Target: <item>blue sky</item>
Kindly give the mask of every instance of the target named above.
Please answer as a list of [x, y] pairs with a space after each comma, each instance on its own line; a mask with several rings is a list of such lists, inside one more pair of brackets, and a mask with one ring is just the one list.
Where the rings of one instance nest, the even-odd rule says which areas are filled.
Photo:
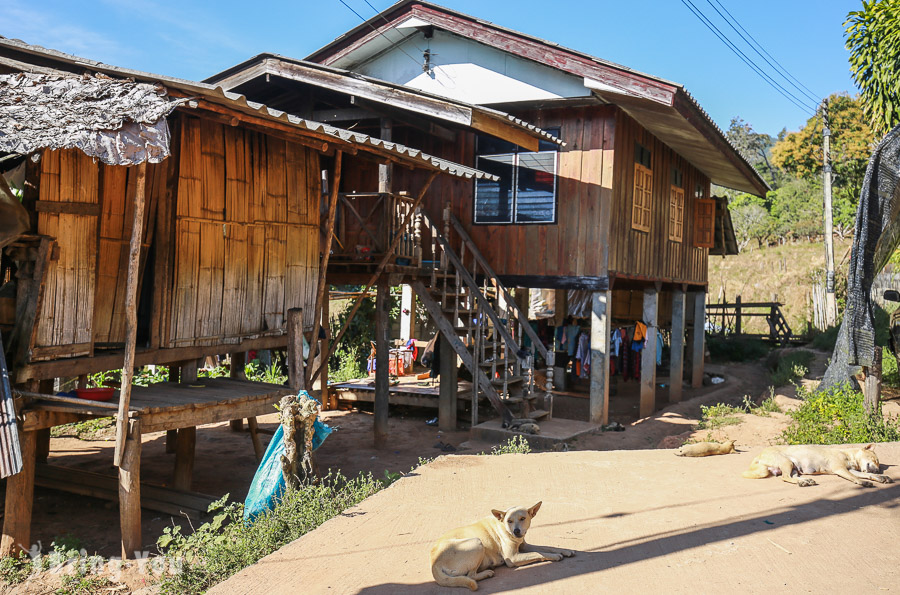
[[[187, 0], [2, 0], [0, 34], [119, 66], [190, 79], [201, 79], [261, 52], [272, 52], [302, 58], [362, 21], [338, 0], [245, 2], [191, 2]], [[777, 93], [727, 49], [679, 0], [577, 1], [535, 2], [531, 0], [444, 0], [440, 2], [453, 9], [567, 46], [684, 85], [724, 130], [733, 116], [740, 116], [759, 131], [775, 134], [783, 128], [799, 129], [810, 115]], [[818, 97], [840, 91], [857, 92], [849, 73], [842, 26], [848, 12], [860, 8], [860, 0], [719, 0], [766, 50]], [[375, 14], [365, 0], [344, 0], [366, 18]], [[712, 18], [715, 14], [708, 0], [692, 0], [695, 5]], [[380, 10], [392, 5], [392, 0], [367, 0]], [[736, 33], [717, 20], [721, 30], [736, 40]]]

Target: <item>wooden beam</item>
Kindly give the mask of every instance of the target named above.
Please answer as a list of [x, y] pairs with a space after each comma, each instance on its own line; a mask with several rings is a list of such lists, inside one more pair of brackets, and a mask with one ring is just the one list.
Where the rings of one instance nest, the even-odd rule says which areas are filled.
[[320, 265], [318, 282], [313, 313], [314, 322], [309, 354], [304, 375], [304, 385], [311, 387], [311, 378], [313, 363], [318, 354], [319, 344], [318, 336], [322, 320], [323, 299], [326, 288], [327, 271], [334, 235], [334, 226], [342, 172], [342, 154], [339, 150], [335, 156], [335, 163], [326, 226], [326, 237]]
[[672, 293], [672, 320], [670, 354], [669, 391], [669, 403], [676, 403], [681, 401], [683, 389], [684, 349], [686, 296], [684, 291], [680, 289], [674, 289]]
[[116, 430], [116, 444], [114, 458], [114, 463], [118, 466], [122, 464], [128, 424], [128, 415], [137, 339], [137, 294], [143, 226], [146, 183], [147, 161], [137, 165], [136, 188], [125, 294], [126, 304], [126, 343], [120, 391]]
[[257, 418], [255, 416], [247, 417], [248, 432], [249, 431], [251, 437], [251, 441], [254, 449], [255, 456], [258, 462], [262, 460], [265, 450], [259, 437], [259, 431]]
[[656, 363], [657, 345], [658, 291], [654, 288], [644, 289], [643, 300], [643, 321], [646, 325], [646, 340], [641, 355], [640, 399], [639, 414], [641, 418], [648, 417], [654, 413], [656, 406]]
[[591, 356], [589, 422], [597, 424], [608, 424], [609, 406], [609, 365], [612, 307], [611, 301], [612, 295], [611, 290], [592, 292], [591, 301], [591, 319], [590, 336]]
[[388, 334], [390, 326], [388, 305], [390, 288], [385, 279], [380, 277], [377, 284], [375, 318], [376, 367], [375, 382], [374, 421], [374, 442], [376, 448], [385, 448], [388, 444], [389, 433], [388, 426], [389, 402], [389, 352], [390, 348]]
[[136, 558], [141, 555], [143, 548], [141, 526], [140, 484], [141, 432], [141, 423], [140, 418], [128, 420], [128, 425], [124, 433], [127, 437], [122, 448], [122, 458], [118, 464], [119, 470], [119, 495], [121, 542], [121, 554], [123, 559]]
[[357, 299], [348, 316], [342, 329], [332, 341], [328, 352], [319, 367], [310, 378], [312, 383], [317, 378], [323, 365], [327, 365], [328, 358], [332, 355], [336, 347], [349, 327], [365, 296], [381, 275], [388, 263], [392, 258], [395, 251], [415, 215], [415, 211], [421, 204], [428, 189], [439, 172], [432, 171], [420, 190], [412, 206], [407, 213], [392, 242], [375, 271]]
[[[289, 130], [243, 121], [236, 117], [205, 110], [193, 110], [188, 113], [195, 116], [215, 121], [230, 126], [241, 126], [247, 129], [276, 138], [307, 147], [322, 153], [328, 153], [332, 150], [329, 142], [315, 138], [311, 138], [302, 134], [300, 128], [293, 128]], [[356, 153], [352, 150], [347, 152]]]
[[30, 533], [34, 495], [34, 479], [36, 460], [36, 431], [24, 431], [21, 437], [22, 468], [20, 472], [7, 478], [2, 538], [0, 536], [0, 558], [9, 556], [20, 551], [28, 551], [31, 546], [31, 537]]
[[334, 109], [313, 111], [311, 119], [318, 122], [330, 123], [335, 122], [353, 122], [361, 120], [377, 119], [381, 116], [367, 109], [357, 108], [346, 108], [340, 109], [336, 108]]
[[100, 215], [100, 205], [95, 203], [63, 202], [38, 200], [35, 204], [35, 211], [40, 212], [62, 214], [88, 215], [95, 216]]
[[494, 117], [490, 117], [478, 110], [474, 110], [472, 116], [472, 127], [481, 132], [513, 143], [529, 151], [538, 152], [540, 140], [532, 134], [521, 128], [512, 126]]
[[306, 387], [303, 365], [302, 345], [303, 337], [302, 308], [290, 308], [287, 313], [288, 341], [287, 357], [288, 361], [289, 384], [293, 392], [297, 393]]

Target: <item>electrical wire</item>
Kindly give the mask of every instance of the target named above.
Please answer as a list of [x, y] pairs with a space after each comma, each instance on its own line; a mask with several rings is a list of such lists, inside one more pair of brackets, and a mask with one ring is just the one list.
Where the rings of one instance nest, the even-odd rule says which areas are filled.
[[[783, 78], [790, 84], [800, 93], [815, 103], [819, 102], [820, 98], [811, 90], [784, 68], [740, 23], [727, 9], [719, 0], [706, 0], [713, 8], [745, 42]], [[713, 3], [713, 1], [729, 16], [725, 17]], [[748, 41], [747, 36], [753, 41]], [[735, 28], [735, 24], [740, 30]]]
[[[368, 0], [363, 0], [376, 14], [376, 16], [380, 16], [383, 21], [390, 26], [391, 23], [384, 15], [382, 11], [380, 11]], [[424, 53], [424, 50], [416, 44], [413, 44], [416, 49], [420, 52]]]
[[817, 111], [804, 102], [797, 99], [769, 76], [728, 39], [690, 0], [681, 0], [684, 5], [712, 32], [724, 43], [749, 67], [761, 77], [764, 81], [775, 89], [780, 94], [804, 112], [807, 113]]
[[383, 32], [378, 29], [373, 25], [359, 13], [343, 0], [337, 0], [342, 4], [359, 18], [374, 31], [383, 37], [390, 43], [392, 47], [395, 47], [412, 60], [416, 65], [421, 67], [421, 62], [412, 56], [401, 47], [400, 47], [399, 43], [392, 40]]

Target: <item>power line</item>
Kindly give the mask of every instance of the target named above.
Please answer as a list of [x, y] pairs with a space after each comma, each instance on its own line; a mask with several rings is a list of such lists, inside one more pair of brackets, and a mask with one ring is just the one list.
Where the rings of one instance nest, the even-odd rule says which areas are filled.
[[[380, 16], [385, 23], [389, 25], [392, 23], [387, 19], [382, 12], [377, 9], [369, 0], [363, 0], [376, 14], [376, 16]], [[421, 49], [417, 44], [413, 44], [417, 50], [424, 53], [425, 50]]]
[[815, 112], [815, 109], [806, 104], [789, 93], [779, 84], [770, 77], [738, 48], [689, 0], [681, 0], [684, 5], [712, 32], [724, 43], [749, 67], [761, 77], [764, 81], [775, 89], [780, 94], [804, 112]]
[[[727, 9], [719, 0], [713, 0], [728, 16], [727, 18], [713, 5], [711, 0], [706, 0], [713, 8], [745, 42], [783, 78], [798, 91], [817, 104], [821, 100], [812, 90], [807, 87], [783, 67], [740, 23]], [[735, 25], [740, 28], [739, 32], [735, 27]], [[748, 41], [748, 36], [752, 42]], [[743, 34], [747, 35], [745, 38]]]
[[413, 57], [400, 46], [399, 43], [392, 40], [383, 32], [378, 29], [343, 0], [337, 0], [342, 4], [359, 18], [374, 31], [383, 37], [390, 43], [392, 47], [395, 47], [412, 60], [416, 65], [421, 67], [420, 61]]

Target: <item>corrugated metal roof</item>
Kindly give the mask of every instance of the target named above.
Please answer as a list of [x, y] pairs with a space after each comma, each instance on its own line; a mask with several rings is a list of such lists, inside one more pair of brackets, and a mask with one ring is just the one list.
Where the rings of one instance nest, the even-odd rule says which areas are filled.
[[449, 105], [462, 107], [481, 114], [496, 120], [500, 120], [511, 124], [534, 136], [546, 141], [565, 146], [565, 141], [540, 128], [508, 113], [491, 108], [476, 105], [387, 81], [340, 68], [285, 56], [273, 53], [262, 53], [228, 69], [205, 79], [203, 83], [214, 84], [243, 69], [251, 64], [271, 58], [306, 68], [327, 72], [367, 83], [377, 87], [399, 90], [410, 95], [418, 96]]
[[242, 95], [229, 92], [219, 87], [202, 83], [113, 66], [15, 40], [0, 37], [0, 63], [18, 70], [23, 67], [22, 60], [13, 58], [6, 60], [2, 53], [4, 47], [15, 51], [55, 62], [68, 67], [64, 69], [73, 72], [101, 73], [115, 77], [132, 78], [139, 81], [159, 83], [166, 87], [272, 121], [286, 123], [300, 131], [307, 130], [329, 136], [338, 144], [350, 144], [417, 166], [440, 171], [457, 177], [496, 180], [497, 177], [482, 171], [430, 155], [419, 150], [359, 133], [304, 119], [248, 100]]
[[5, 478], [18, 473], [22, 470], [23, 462], [20, 445], [14, 405], [5, 358], [5, 349], [0, 336], [0, 478]]

